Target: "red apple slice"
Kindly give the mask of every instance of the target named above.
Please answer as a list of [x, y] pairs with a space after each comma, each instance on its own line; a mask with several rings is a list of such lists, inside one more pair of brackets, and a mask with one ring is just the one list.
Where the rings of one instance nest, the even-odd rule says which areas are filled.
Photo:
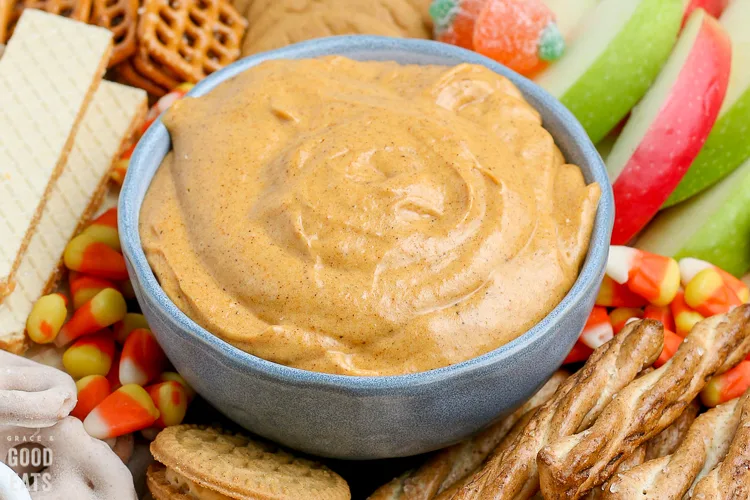
[[612, 240], [614, 245], [625, 244], [648, 223], [675, 188], [702, 147], [718, 115], [728, 85], [731, 61], [731, 42], [721, 26], [701, 9], [694, 11], [683, 31], [674, 50], [651, 89], [636, 107], [606, 161], [615, 196], [616, 217]]
[[701, 8], [704, 9], [707, 13], [716, 18], [719, 18], [729, 3], [729, 0], [688, 0], [686, 7], [684, 19], [684, 23], [686, 22], [695, 9]]

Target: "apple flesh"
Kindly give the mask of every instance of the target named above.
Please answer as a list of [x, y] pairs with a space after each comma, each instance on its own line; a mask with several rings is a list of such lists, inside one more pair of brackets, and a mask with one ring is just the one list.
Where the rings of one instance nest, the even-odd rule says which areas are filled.
[[678, 184], [704, 144], [719, 113], [728, 85], [731, 61], [731, 41], [717, 21], [700, 9], [692, 14], [673, 52], [654, 85], [633, 112], [606, 161], [615, 197], [615, 223], [611, 242], [616, 245], [626, 244], [648, 223]]
[[576, 36], [578, 31], [577, 29], [586, 15], [592, 11], [598, 0], [545, 0], [545, 4], [555, 15], [557, 25], [566, 42], [572, 41]]
[[750, 18], [750, 0], [733, 0], [719, 21], [727, 32], [732, 42], [732, 66], [729, 87], [718, 119], [703, 148], [678, 186], [666, 202], [664, 208], [672, 206], [698, 193], [716, 183], [730, 173], [750, 157], [750, 141], [748, 137], [750, 130], [750, 29], [748, 25]]
[[590, 14], [585, 16], [578, 35], [567, 48], [563, 57], [537, 76], [537, 82], [567, 106], [581, 123], [595, 144], [607, 135], [645, 94], [655, 79], [674, 45], [679, 31], [684, 8], [683, 0], [601, 0]]
[[709, 189], [686, 201], [661, 212], [639, 237], [636, 246], [644, 250], [680, 259], [687, 257], [693, 257], [707, 261], [740, 278], [750, 267], [750, 159], [723, 180]]

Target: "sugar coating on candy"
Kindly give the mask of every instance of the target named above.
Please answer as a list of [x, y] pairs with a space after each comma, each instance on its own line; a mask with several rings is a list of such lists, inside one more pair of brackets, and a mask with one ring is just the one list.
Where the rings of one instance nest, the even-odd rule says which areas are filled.
[[429, 14], [433, 20], [436, 34], [439, 34], [447, 30], [453, 22], [459, 9], [459, 0], [434, 0], [429, 8]]
[[[540, 44], [544, 39], [544, 31], [549, 25], [554, 24], [554, 15], [541, 0], [489, 0], [477, 18], [473, 39], [475, 51], [495, 60], [524, 75], [531, 75], [538, 72], [546, 66], [546, 62], [540, 58]], [[556, 44], [561, 43], [564, 48], [562, 36], [557, 29], [558, 42], [548, 41], [544, 52], [551, 56], [556, 52]], [[555, 32], [551, 31], [546, 37], [555, 37]]]
[[563, 55], [565, 48], [565, 43], [564, 38], [556, 23], [549, 23], [544, 29], [539, 40], [539, 49], [538, 53], [541, 60], [550, 62], [559, 59]]

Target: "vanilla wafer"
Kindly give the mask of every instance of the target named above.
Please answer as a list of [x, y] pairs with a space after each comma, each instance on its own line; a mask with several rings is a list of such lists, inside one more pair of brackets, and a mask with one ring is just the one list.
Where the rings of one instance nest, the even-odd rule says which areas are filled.
[[106, 29], [87, 25], [37, 10], [29, 9], [24, 12], [0, 62], [0, 234], [4, 235], [0, 249], [0, 300], [12, 290], [14, 276], [32, 236], [51, 189], [64, 164], [80, 120], [104, 72], [112, 48], [112, 34]]
[[556, 440], [539, 452], [537, 461], [542, 492], [546, 499], [580, 498], [593, 488], [608, 480], [621, 461], [635, 449], [670, 425], [692, 401], [711, 377], [726, 371], [746, 357], [750, 350], [750, 304], [744, 304], [725, 314], [707, 318], [696, 325], [671, 359], [659, 368], [631, 383], [616, 396], [590, 428], [583, 432]]
[[23, 349], [25, 324], [34, 302], [44, 294], [50, 292], [56, 281], [63, 252], [67, 243], [94, 213], [106, 190], [109, 170], [130, 137], [146, 115], [147, 97], [144, 91], [111, 82], [102, 82], [84, 116], [69, 157], [56, 183], [52, 189], [26, 253], [21, 261], [15, 289], [0, 306], [0, 348], [16, 352]]

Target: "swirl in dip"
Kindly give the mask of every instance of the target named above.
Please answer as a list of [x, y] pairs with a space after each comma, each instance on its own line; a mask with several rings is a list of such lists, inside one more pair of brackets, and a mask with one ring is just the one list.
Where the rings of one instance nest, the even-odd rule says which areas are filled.
[[163, 117], [174, 147], [157, 172], [143, 203], [139, 229], [148, 260], [167, 295], [194, 321], [239, 348], [270, 361], [313, 371], [353, 375], [394, 375], [434, 369], [467, 360], [501, 346], [526, 331], [555, 307], [575, 282], [586, 253], [600, 191], [597, 184], [586, 185], [579, 167], [567, 164], [537, 114], [512, 83], [482, 66], [404, 66], [391, 62], [357, 62], [341, 57], [267, 61], [224, 83], [205, 96], [177, 101]]

